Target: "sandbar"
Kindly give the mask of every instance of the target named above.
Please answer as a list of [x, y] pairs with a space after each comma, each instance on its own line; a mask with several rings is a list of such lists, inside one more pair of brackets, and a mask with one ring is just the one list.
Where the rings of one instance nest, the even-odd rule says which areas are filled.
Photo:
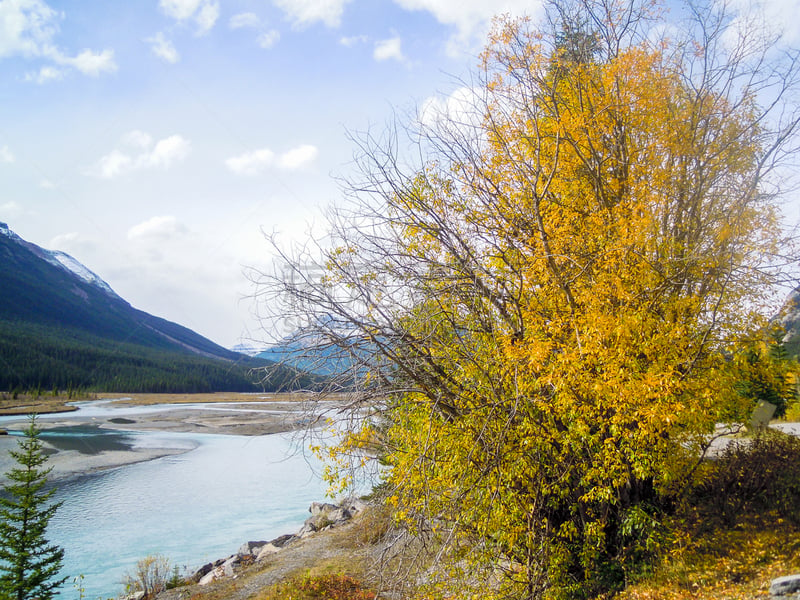
[[[74, 412], [41, 415], [37, 420], [48, 461], [47, 466], [52, 467], [51, 479], [62, 479], [183, 453], [196, 448], [195, 437], [171, 434], [202, 434], [256, 436], [295, 431], [314, 426], [319, 416], [308, 412], [301, 401], [262, 400], [241, 396], [238, 401], [202, 403], [149, 404], [126, 398], [80, 403]], [[12, 435], [0, 437], [0, 473], [4, 473], [14, 464], [8, 451], [16, 447], [19, 432], [27, 426], [26, 417], [5, 417], [2, 424]], [[162, 437], [136, 435], [142, 432], [158, 432], [169, 434]]]

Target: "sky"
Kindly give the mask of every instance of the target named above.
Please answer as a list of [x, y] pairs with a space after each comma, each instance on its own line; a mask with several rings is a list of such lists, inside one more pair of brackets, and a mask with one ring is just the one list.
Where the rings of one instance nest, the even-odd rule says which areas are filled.
[[[247, 268], [270, 269], [274, 258], [265, 234], [277, 234], [282, 241], [300, 240], [323, 220], [323, 211], [343, 195], [337, 180], [352, 171], [354, 146], [348, 134], [368, 130], [380, 131], [396, 116], [410, 115], [431, 102], [443, 102], [458, 90], [474, 67], [494, 13], [540, 15], [538, 0], [53, 0], [0, 0], [0, 219], [23, 238], [45, 248], [67, 252], [94, 271], [134, 307], [183, 325], [226, 347], [271, 339], [255, 317], [254, 288], [244, 273]], [[800, 0], [765, 0], [764, 15], [773, 23], [795, 27]], [[791, 44], [800, 39], [800, 26], [785, 33]]]

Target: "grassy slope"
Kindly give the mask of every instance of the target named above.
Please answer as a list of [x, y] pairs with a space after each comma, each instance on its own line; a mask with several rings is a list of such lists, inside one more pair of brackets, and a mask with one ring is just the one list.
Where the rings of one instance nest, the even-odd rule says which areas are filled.
[[771, 579], [800, 572], [800, 528], [780, 521], [769, 524], [745, 526], [727, 530], [717, 530], [675, 546], [649, 576], [631, 585], [615, 598], [623, 600], [751, 600], [768, 598]]

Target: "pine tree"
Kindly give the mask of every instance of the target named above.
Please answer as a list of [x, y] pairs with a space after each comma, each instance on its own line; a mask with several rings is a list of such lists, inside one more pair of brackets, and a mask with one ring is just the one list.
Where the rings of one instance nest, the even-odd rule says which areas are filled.
[[45, 536], [48, 523], [61, 504], [48, 502], [55, 490], [43, 491], [51, 468], [41, 468], [47, 459], [42, 450], [42, 444], [33, 414], [17, 451], [11, 451], [11, 455], [19, 465], [5, 474], [9, 482], [4, 487], [5, 496], [0, 498], [0, 598], [18, 600], [36, 599], [47, 600], [55, 596], [55, 590], [67, 579], [58, 577], [64, 554], [63, 549], [49, 543]]

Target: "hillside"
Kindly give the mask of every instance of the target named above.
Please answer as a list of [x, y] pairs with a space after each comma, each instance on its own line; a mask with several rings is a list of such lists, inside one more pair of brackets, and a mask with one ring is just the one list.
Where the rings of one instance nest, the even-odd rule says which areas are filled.
[[[0, 223], [0, 370], [0, 390], [40, 388], [78, 388], [111, 391], [168, 392], [257, 391], [251, 369], [269, 365], [268, 361], [252, 358], [226, 349], [183, 326], [138, 310], [118, 295], [97, 275], [67, 254], [45, 250], [20, 238], [5, 223]], [[287, 379], [288, 372], [277, 370], [263, 387], [273, 389]]]

